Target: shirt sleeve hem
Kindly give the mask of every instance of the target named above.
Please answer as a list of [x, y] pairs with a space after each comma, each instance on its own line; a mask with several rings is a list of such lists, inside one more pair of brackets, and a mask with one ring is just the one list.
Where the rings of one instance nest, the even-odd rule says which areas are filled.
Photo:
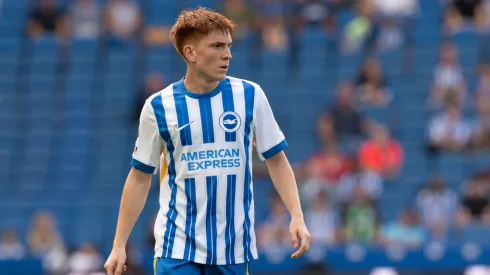
[[147, 165], [133, 158], [132, 157], [131, 164], [132, 166], [137, 169], [145, 173], [152, 174], [154, 173], [155, 169], [156, 168], [149, 165]]
[[278, 144], [274, 146], [262, 154], [262, 155], [264, 159], [268, 159], [272, 157], [286, 148], [288, 145], [287, 141], [284, 139]]

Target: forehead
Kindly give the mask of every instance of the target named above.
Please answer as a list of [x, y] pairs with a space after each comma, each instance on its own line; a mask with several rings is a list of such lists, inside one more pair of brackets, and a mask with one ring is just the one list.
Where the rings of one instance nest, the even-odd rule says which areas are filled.
[[225, 43], [227, 44], [232, 42], [232, 40], [231, 36], [229, 32], [216, 31], [212, 31], [201, 39], [201, 42], [203, 42], [207, 44], [210, 43], [214, 43], [218, 42]]

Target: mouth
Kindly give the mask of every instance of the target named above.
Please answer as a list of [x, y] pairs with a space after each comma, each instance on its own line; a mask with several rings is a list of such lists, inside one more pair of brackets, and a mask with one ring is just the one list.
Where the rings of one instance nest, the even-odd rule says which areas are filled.
[[218, 67], [223, 70], [227, 70], [228, 69], [228, 65], [225, 65]]

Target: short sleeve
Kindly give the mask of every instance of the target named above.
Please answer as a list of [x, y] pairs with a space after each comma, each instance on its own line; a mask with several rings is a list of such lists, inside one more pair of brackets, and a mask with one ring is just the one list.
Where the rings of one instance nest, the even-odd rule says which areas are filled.
[[258, 154], [261, 160], [267, 159], [277, 154], [287, 147], [287, 143], [284, 135], [276, 121], [268, 101], [263, 91], [260, 87], [256, 87], [255, 104], [254, 132], [255, 144]]
[[146, 173], [153, 174], [157, 173], [160, 161], [160, 157], [163, 146], [163, 141], [160, 135], [159, 130], [154, 111], [150, 103], [147, 101], [143, 107], [140, 117], [138, 134], [131, 162], [132, 166]]

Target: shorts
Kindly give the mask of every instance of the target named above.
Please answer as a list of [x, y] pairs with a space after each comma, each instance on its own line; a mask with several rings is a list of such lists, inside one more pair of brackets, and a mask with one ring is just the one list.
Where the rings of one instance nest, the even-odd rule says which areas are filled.
[[154, 267], [155, 275], [251, 275], [250, 267], [250, 263], [246, 263], [230, 265], [209, 265], [192, 262], [186, 260], [163, 258], [155, 258], [154, 261]]

